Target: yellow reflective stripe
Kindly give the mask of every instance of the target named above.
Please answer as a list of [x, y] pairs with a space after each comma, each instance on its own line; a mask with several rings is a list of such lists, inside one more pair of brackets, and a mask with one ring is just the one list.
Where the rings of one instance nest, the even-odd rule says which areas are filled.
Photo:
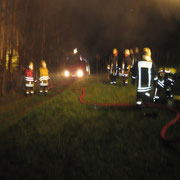
[[177, 72], [175, 68], [165, 68], [161, 67], [160, 69], [159, 67], [159, 72], [164, 72], [174, 74]]
[[174, 100], [180, 100], [180, 95], [174, 95]]

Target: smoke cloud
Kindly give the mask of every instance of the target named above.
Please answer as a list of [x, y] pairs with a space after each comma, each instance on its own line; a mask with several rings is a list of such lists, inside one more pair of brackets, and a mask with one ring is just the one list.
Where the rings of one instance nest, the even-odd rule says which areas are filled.
[[166, 18], [172, 17], [172, 16], [176, 18], [180, 18], [180, 12], [179, 14], [180, 8], [180, 1], [178, 0], [154, 0], [154, 2], [158, 7], [163, 16]]
[[65, 40], [63, 45], [72, 50], [74, 47], [83, 48], [91, 52], [103, 52], [112, 51], [113, 48], [123, 49], [138, 46], [150, 46], [159, 47], [167, 43], [176, 29], [180, 19], [180, 0], [130, 0], [85, 0], [38, 0], [41, 1], [46, 1], [47, 10], [45, 16], [52, 15], [49, 19], [52, 28], [51, 33], [56, 28], [57, 33], [61, 34]]

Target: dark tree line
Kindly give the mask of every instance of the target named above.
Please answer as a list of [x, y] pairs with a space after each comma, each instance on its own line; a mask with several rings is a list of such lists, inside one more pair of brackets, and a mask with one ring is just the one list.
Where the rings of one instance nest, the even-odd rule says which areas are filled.
[[[23, 71], [30, 61], [33, 61], [35, 67], [39, 67], [40, 60], [45, 59], [50, 67], [53, 65], [55, 66], [59, 64], [60, 55], [62, 56], [64, 49], [63, 43], [62, 30], [57, 28], [54, 24], [50, 24], [52, 19], [46, 15], [48, 10], [46, 0], [41, 1], [39, 0], [21, 0], [0, 0], [0, 96], [5, 96], [8, 90], [22, 88], [23, 80]], [[54, 47], [58, 47], [55, 50]]]
[[[131, 17], [134, 17], [134, 11], [127, 12], [127, 18], [121, 16], [121, 12], [116, 13], [109, 11], [108, 16], [106, 8], [101, 8], [101, 3], [99, 4], [99, 8], [90, 3], [83, 1], [78, 0], [79, 4], [74, 1], [58, 0], [0, 0], [0, 96], [4, 96], [10, 89], [22, 89], [23, 81], [23, 71], [30, 61], [34, 62], [35, 71], [37, 71], [39, 64], [42, 59], [45, 59], [49, 68], [53, 70], [58, 67], [62, 66], [64, 59], [72, 49], [76, 47], [81, 49], [84, 52], [85, 56], [89, 58], [91, 66], [94, 67], [94, 71], [96, 71], [96, 54], [100, 55], [98, 62], [100, 68], [106, 70], [106, 63], [113, 48], [117, 48], [121, 51], [122, 49], [149, 46], [152, 50], [153, 59], [155, 60], [156, 64], [160, 66], [163, 65], [179, 65], [180, 53], [180, 25], [179, 20], [175, 18], [170, 19], [171, 25], [173, 24], [172, 28], [167, 31], [162, 31], [161, 27], [156, 34], [156, 27], [170, 22], [160, 18], [158, 21], [160, 14], [156, 14], [151, 16], [145, 14], [143, 15], [152, 19], [145, 18], [146, 24], [142, 24], [139, 20], [135, 23], [136, 19], [132, 21]], [[156, 24], [152, 26], [150, 22], [155, 19], [157, 19]], [[90, 13], [88, 10], [90, 4], [92, 10]], [[121, 8], [125, 14], [124, 6]], [[114, 14], [113, 18], [108, 17]], [[161, 38], [161, 31], [164, 32]], [[130, 32], [125, 31], [129, 28]], [[109, 5], [106, 7], [110, 10]], [[134, 26], [130, 23], [134, 22]], [[115, 37], [111, 36], [115, 33]], [[121, 27], [127, 27], [124, 29]]]

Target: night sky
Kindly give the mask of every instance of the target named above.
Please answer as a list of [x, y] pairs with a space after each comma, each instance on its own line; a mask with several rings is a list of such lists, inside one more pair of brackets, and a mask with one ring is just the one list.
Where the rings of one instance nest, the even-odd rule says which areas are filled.
[[[63, 47], [62, 53], [67, 54], [74, 48], [76, 47], [86, 54], [88, 56], [95, 56], [97, 53], [106, 56], [110, 54], [115, 46], [120, 51], [124, 51], [125, 48], [131, 48], [149, 46], [154, 52], [154, 54], [160, 51], [165, 52], [170, 51], [172, 55], [180, 51], [180, 0], [104, 0], [32, 0], [33, 3], [31, 11], [33, 18], [31, 19], [36, 19], [41, 14], [43, 15], [43, 19], [46, 23], [47, 42], [49, 49], [53, 49], [61, 44]], [[35, 21], [31, 20], [33, 24]]]
[[180, 0], [152, 0], [148, 1], [144, 0], [129, 0], [125, 1], [119, 0], [110, 1], [106, 0], [101, 0], [97, 1], [93, 0], [66, 0], [62, 1], [56, 0], [52, 0], [51, 2], [54, 13], [58, 15], [58, 11], [62, 9], [62, 14], [58, 16], [63, 16], [62, 23], [61, 21], [57, 22], [57, 18], [55, 22], [60, 25], [67, 26], [68, 30], [66, 35], [72, 40], [71, 43], [74, 44], [92, 46], [95, 48], [100, 48], [105, 45], [106, 47], [123, 46], [121, 47], [127, 46], [138, 43], [153, 43], [159, 41], [164, 42], [166, 35], [171, 33], [176, 30], [176, 21], [180, 20]]

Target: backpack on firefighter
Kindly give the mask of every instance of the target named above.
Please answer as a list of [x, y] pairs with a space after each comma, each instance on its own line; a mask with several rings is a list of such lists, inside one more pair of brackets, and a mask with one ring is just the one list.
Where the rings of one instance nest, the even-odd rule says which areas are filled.
[[28, 67], [25, 71], [25, 94], [26, 96], [30, 95], [34, 95], [34, 84], [33, 69], [33, 62], [30, 62]]
[[174, 97], [174, 89], [176, 74], [176, 69], [172, 68], [160, 67], [162, 68], [159, 68], [157, 77], [156, 78], [156, 85], [153, 100], [155, 102], [160, 102], [165, 101], [166, 103], [169, 99], [170, 100], [172, 101]]
[[39, 92], [41, 96], [44, 92], [45, 95], [47, 95], [48, 91], [48, 85], [49, 75], [46, 63], [43, 59], [41, 62], [41, 67], [39, 69], [40, 73], [40, 77], [39, 79], [40, 83], [40, 87]]

